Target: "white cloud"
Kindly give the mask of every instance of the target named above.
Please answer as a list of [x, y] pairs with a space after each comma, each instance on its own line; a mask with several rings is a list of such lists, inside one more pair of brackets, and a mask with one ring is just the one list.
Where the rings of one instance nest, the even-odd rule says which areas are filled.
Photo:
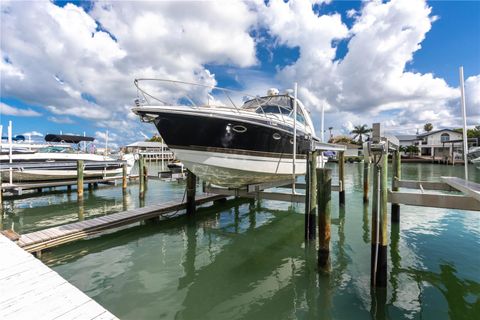
[[465, 99], [467, 110], [467, 117], [472, 117], [470, 116], [476, 117], [477, 121], [476, 124], [480, 124], [480, 75], [475, 76], [468, 77], [465, 83]]
[[[275, 0], [264, 6], [260, 5], [263, 14], [265, 26], [273, 36], [277, 37], [279, 43], [292, 47], [300, 47], [300, 57], [296, 62], [281, 69], [277, 76], [283, 84], [288, 85], [295, 81], [299, 82], [299, 95], [309, 107], [314, 110], [314, 118], [318, 118], [318, 111], [323, 104], [328, 112], [326, 117], [333, 121], [325, 125], [343, 129], [346, 115], [350, 123], [360, 124], [376, 122], [404, 124], [398, 128], [399, 131], [409, 126], [410, 133], [424, 121], [435, 121], [437, 126], [456, 126], [460, 125], [459, 90], [448, 85], [444, 79], [436, 77], [431, 73], [423, 74], [407, 70], [416, 50], [421, 50], [421, 45], [437, 16], [431, 16], [431, 8], [423, 1], [408, 2], [395, 0], [389, 2], [373, 1], [364, 3], [359, 11], [349, 11], [347, 16], [356, 18], [350, 31], [342, 22], [339, 15], [315, 14], [311, 6], [303, 1], [292, 1], [285, 3], [280, 0]], [[478, 113], [478, 77], [470, 77], [466, 84], [467, 97], [472, 103], [469, 109], [471, 114]], [[334, 45], [338, 39], [348, 40], [348, 50], [344, 58], [336, 61], [336, 49]]]
[[51, 116], [47, 118], [49, 121], [61, 124], [73, 124], [74, 122], [71, 118], [67, 117], [61, 117]]
[[38, 112], [29, 108], [30, 109], [24, 109], [13, 107], [2, 102], [0, 102], [0, 115], [22, 116], [25, 117], [34, 117], [41, 116], [41, 113]]
[[[175, 78], [189, 81], [216, 84], [215, 79], [203, 66], [208, 63], [228, 64], [240, 67], [248, 67], [257, 63], [255, 56], [255, 43], [249, 32], [256, 18], [245, 3], [237, 1], [219, 2], [96, 2], [88, 13], [73, 4], [67, 4], [63, 8], [46, 1], [25, 3], [1, 1], [2, 46], [0, 68], [2, 78], [1, 85], [2, 95], [13, 96], [27, 103], [44, 106], [51, 112], [58, 115], [100, 120], [99, 124], [118, 130], [125, 127], [125, 137], [131, 139], [139, 134], [133, 127], [142, 127], [137, 118], [130, 115], [130, 108], [136, 93], [132, 80], [137, 77]], [[121, 122], [121, 127], [113, 127]]]
[[[354, 125], [380, 121], [393, 128], [395, 124], [403, 130], [413, 130], [427, 121], [436, 122], [434, 126], [456, 126], [460, 123], [459, 90], [448, 85], [445, 80], [428, 73], [409, 71], [409, 66], [436, 19], [425, 1], [378, 1], [364, 2], [359, 10], [351, 10], [346, 14], [355, 21], [350, 30], [338, 14], [314, 13], [312, 4], [330, 1], [292, 1], [273, 0], [264, 5], [264, 1], [190, 2], [117, 1], [94, 3], [91, 11], [87, 12], [71, 3], [61, 8], [50, 2], [1, 2], [2, 41], [0, 66], [2, 95], [14, 97], [30, 104], [43, 106], [54, 115], [53, 119], [69, 119], [73, 116], [97, 121], [96, 126], [117, 134], [119, 140], [143, 139], [139, 131], [155, 132], [153, 125], [140, 123], [130, 110], [136, 92], [132, 79], [140, 77], [173, 78], [212, 85], [216, 84], [215, 76], [206, 69], [205, 64], [226, 65], [237, 75], [239, 82], [251, 93], [258, 94], [273, 86], [292, 87], [294, 81], [299, 82], [300, 96], [311, 109], [317, 124], [321, 104], [326, 107], [327, 117], [326, 127], [333, 126], [338, 130], [348, 121]], [[299, 49], [300, 55], [297, 61], [278, 70], [275, 79], [248, 68], [257, 64], [255, 44], [265, 40], [251, 37], [250, 30], [264, 28], [275, 38], [276, 44]], [[471, 123], [480, 121], [480, 75], [466, 79], [467, 105]], [[348, 41], [348, 51], [342, 59], [337, 59], [337, 45], [338, 41]], [[172, 97], [173, 88], [158, 92], [161, 97]], [[36, 111], [15, 109], [26, 113]], [[202, 89], [196, 95], [205, 94]]]
[[35, 136], [41, 137], [45, 136], [43, 134], [37, 131], [29, 131], [31, 132], [26, 132], [21, 135], [28, 136], [36, 137]]

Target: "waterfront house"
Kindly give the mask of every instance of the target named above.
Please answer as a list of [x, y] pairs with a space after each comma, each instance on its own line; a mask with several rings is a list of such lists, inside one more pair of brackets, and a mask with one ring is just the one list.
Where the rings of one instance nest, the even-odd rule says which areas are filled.
[[461, 147], [454, 147], [454, 144], [448, 142], [462, 139], [462, 133], [449, 129], [442, 129], [434, 131], [428, 132], [416, 135], [397, 135], [401, 146], [406, 147], [412, 145], [418, 146], [419, 151], [418, 156], [435, 157], [448, 157], [452, 156], [454, 152], [461, 152], [461, 150], [456, 150]]
[[174, 160], [174, 156], [172, 151], [162, 142], [139, 141], [129, 144], [121, 149], [126, 153], [130, 153], [139, 154], [143, 155], [146, 160], [161, 160], [170, 161]]

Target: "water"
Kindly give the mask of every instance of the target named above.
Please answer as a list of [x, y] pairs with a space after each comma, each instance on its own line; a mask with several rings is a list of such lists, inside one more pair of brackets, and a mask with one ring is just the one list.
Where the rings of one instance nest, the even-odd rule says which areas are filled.
[[[292, 206], [287, 203], [267, 201], [254, 202], [231, 200], [213, 208], [202, 208], [194, 219], [185, 217], [152, 225], [139, 225], [110, 234], [60, 247], [43, 255], [43, 260], [64, 277], [122, 319], [365, 319], [373, 318], [416, 319], [478, 319], [480, 315], [480, 212], [401, 206], [401, 224], [389, 231], [388, 263], [389, 275], [386, 296], [382, 292], [372, 293], [370, 289], [370, 246], [371, 208], [362, 205], [362, 164], [346, 164], [346, 207], [338, 208], [338, 195], [333, 193], [332, 206], [331, 272], [327, 274], [316, 271], [316, 249], [304, 245], [303, 235], [304, 225], [303, 205]], [[81, 210], [74, 195], [52, 193], [46, 196], [7, 202], [11, 209], [4, 220], [5, 227], [13, 222], [24, 231], [77, 219]], [[86, 194], [83, 206], [83, 219], [141, 205], [138, 200], [137, 185], [131, 185], [125, 202], [119, 188], [102, 188]], [[403, 164], [403, 179], [437, 180], [440, 175], [463, 176], [463, 168], [424, 164]], [[183, 197], [184, 184], [150, 181], [145, 202], [149, 204]], [[471, 180], [480, 182], [480, 171], [471, 167]]]

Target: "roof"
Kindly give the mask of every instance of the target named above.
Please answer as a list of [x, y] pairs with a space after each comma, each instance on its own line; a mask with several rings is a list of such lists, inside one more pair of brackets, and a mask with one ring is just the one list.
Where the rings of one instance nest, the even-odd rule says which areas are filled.
[[438, 133], [444, 131], [448, 131], [450, 132], [462, 134], [454, 130], [450, 129], [439, 129], [441, 130], [437, 130], [429, 132], [428, 132], [421, 134], [418, 135], [418, 137], [423, 137]]
[[416, 140], [417, 138], [417, 136], [415, 135], [396, 135], [396, 138], [400, 141]]
[[[142, 141], [138, 141], [127, 145], [126, 147], [136, 147], [153, 148], [161, 148], [163, 143], [159, 142]], [[163, 144], [164, 147], [167, 147], [165, 146], [167, 145]]]
[[78, 143], [82, 141], [92, 141], [96, 140], [92, 137], [81, 136], [71, 135], [50, 134], [49, 135], [48, 133], [45, 137], [45, 141], [50, 142], [57, 142], [74, 143]]

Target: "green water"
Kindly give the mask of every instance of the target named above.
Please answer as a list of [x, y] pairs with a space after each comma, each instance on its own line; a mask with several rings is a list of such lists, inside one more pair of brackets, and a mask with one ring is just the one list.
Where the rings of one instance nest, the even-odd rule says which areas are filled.
[[[346, 164], [346, 207], [339, 208], [337, 194], [333, 194], [332, 209], [331, 273], [319, 273], [316, 269], [316, 249], [305, 245], [303, 238], [304, 212], [303, 205], [292, 206], [283, 202], [230, 200], [213, 208], [201, 208], [195, 218], [184, 217], [151, 225], [139, 225], [92, 239], [78, 242], [45, 253], [42, 258], [57, 272], [120, 318], [125, 319], [420, 319], [480, 319], [480, 212], [401, 206], [401, 223], [389, 229], [388, 266], [388, 287], [386, 291], [372, 292], [370, 288], [370, 245], [371, 209], [362, 205], [362, 164]], [[142, 205], [138, 200], [137, 185], [131, 185], [124, 199], [119, 188], [101, 188], [85, 195], [84, 203], [79, 207], [74, 194], [54, 193], [42, 197], [8, 201], [3, 223], [7, 226], [12, 223], [23, 230], [33, 230], [78, 219], [80, 211], [84, 219]], [[463, 176], [463, 168], [423, 164], [403, 164], [403, 179], [438, 180], [439, 175]], [[183, 197], [184, 184], [150, 181], [145, 202], [149, 204]], [[471, 167], [470, 180], [480, 182], [480, 171]]]

